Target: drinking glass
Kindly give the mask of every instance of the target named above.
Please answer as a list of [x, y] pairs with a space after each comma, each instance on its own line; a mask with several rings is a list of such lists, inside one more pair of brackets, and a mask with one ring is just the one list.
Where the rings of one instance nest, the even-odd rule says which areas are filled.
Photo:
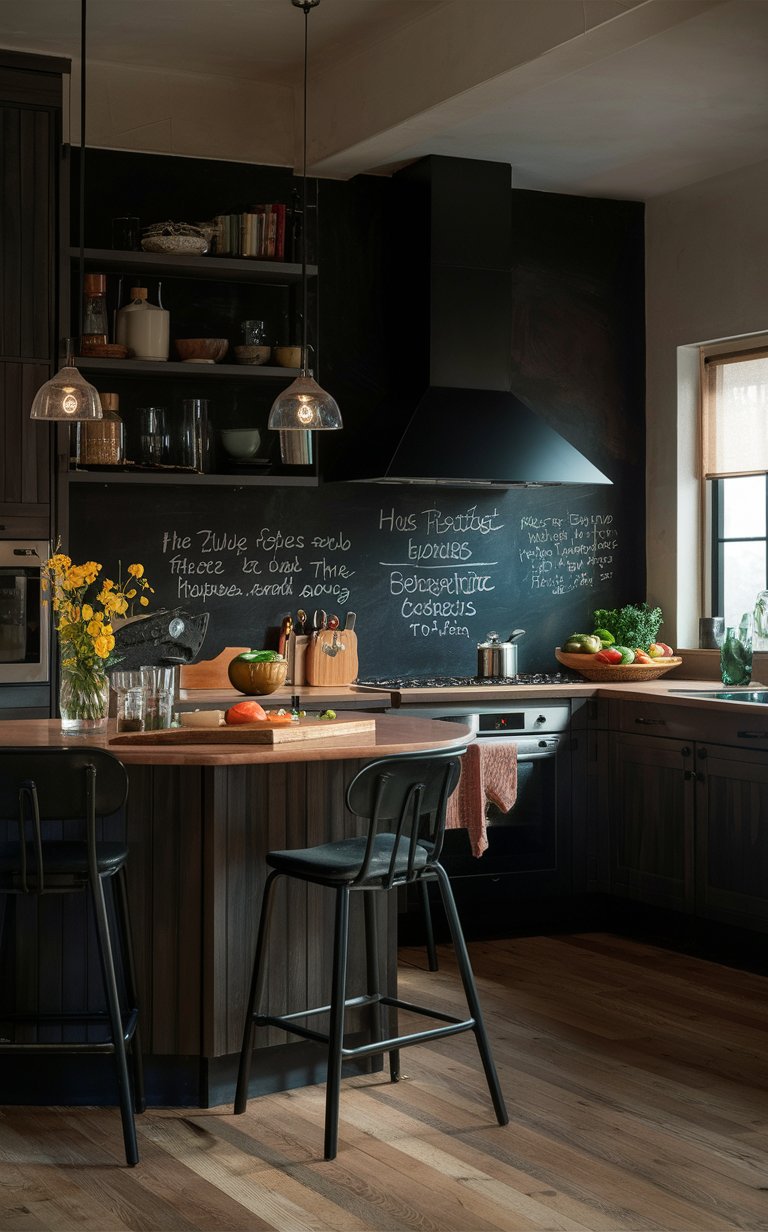
[[110, 685], [116, 694], [116, 718], [118, 731], [144, 731], [146, 712], [146, 696], [140, 671], [131, 671], [121, 670], [110, 673]]
[[171, 727], [173, 722], [173, 708], [175, 693], [176, 669], [172, 667], [150, 666], [143, 666], [140, 671], [145, 697], [145, 730], [163, 730]]
[[721, 648], [721, 678], [723, 683], [729, 686], [746, 685], [750, 683], [752, 672], [752, 639], [751, 622], [742, 621], [741, 626], [727, 626]]

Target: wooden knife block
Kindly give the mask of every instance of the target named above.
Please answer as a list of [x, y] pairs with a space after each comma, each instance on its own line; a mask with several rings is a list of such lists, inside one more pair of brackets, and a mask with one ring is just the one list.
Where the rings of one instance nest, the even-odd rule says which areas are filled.
[[356, 679], [358, 672], [358, 659], [357, 638], [354, 631], [336, 630], [321, 630], [311, 635], [306, 651], [305, 662], [306, 682], [311, 685], [321, 686], [348, 685]]

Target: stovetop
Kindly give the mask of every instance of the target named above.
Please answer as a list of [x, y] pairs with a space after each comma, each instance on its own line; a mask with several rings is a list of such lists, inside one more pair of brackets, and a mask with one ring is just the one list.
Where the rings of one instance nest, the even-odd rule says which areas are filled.
[[430, 689], [471, 687], [478, 686], [494, 687], [522, 685], [526, 686], [545, 685], [558, 685], [578, 682], [583, 683], [582, 678], [575, 674], [557, 672], [555, 673], [521, 673], [511, 677], [426, 676], [410, 677], [374, 677], [358, 680], [356, 684], [383, 689], [403, 690], [410, 688]]

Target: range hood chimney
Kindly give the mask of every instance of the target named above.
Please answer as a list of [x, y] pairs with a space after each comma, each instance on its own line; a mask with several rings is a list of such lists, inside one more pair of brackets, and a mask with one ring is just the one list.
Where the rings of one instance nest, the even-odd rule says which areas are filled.
[[503, 164], [430, 155], [393, 176], [396, 254], [401, 345], [406, 347], [393, 417], [410, 406], [411, 414], [393, 453], [363, 482], [443, 484], [458, 487], [508, 487], [525, 485], [606, 484], [613, 482], [547, 423], [515, 390], [512, 356], [513, 303], [511, 225], [511, 168]]

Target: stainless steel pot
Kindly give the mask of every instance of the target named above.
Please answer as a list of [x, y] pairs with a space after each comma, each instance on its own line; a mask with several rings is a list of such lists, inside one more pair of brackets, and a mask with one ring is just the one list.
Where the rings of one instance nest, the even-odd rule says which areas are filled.
[[511, 677], [517, 675], [517, 640], [525, 634], [525, 629], [514, 629], [506, 641], [500, 640], [499, 635], [494, 631], [489, 632], [486, 641], [477, 645], [478, 659], [477, 676], [482, 678], [497, 677]]

